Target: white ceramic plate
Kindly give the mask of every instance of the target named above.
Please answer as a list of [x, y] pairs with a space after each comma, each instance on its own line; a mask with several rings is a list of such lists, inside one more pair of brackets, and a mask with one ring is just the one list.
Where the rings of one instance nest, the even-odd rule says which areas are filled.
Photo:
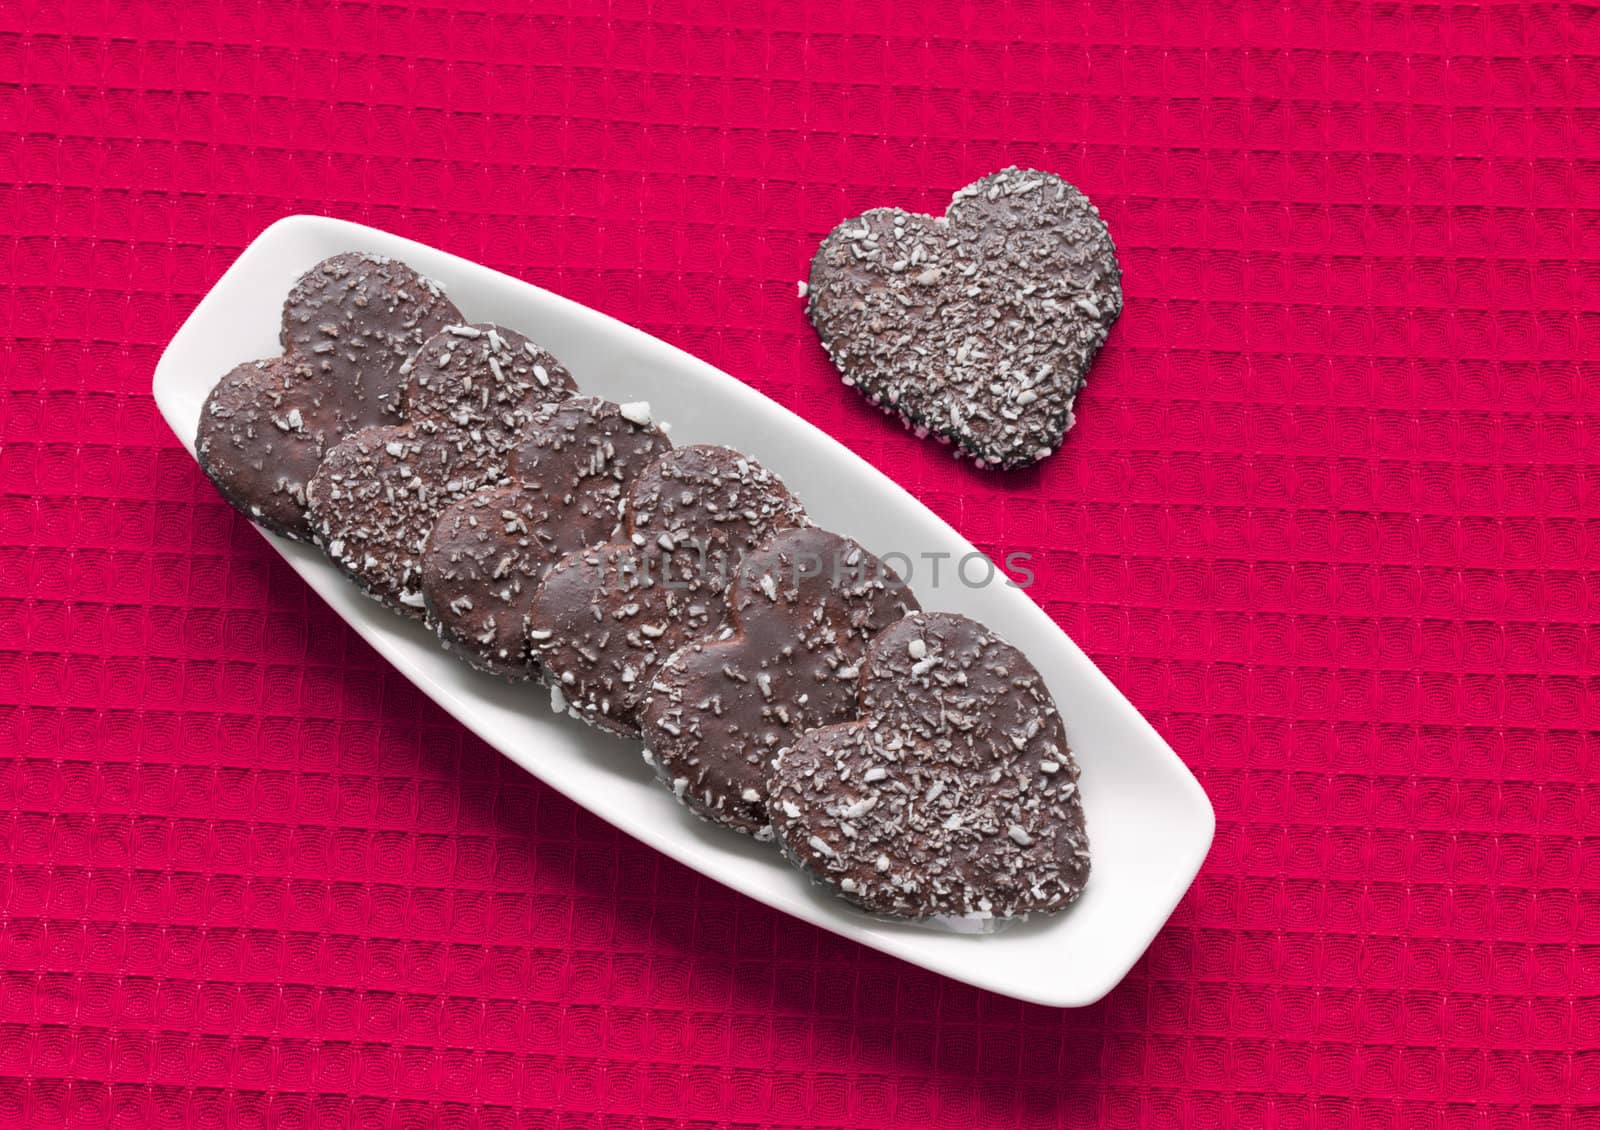
[[1212, 840], [1215, 818], [1202, 788], [1165, 742], [1067, 636], [1025, 594], [1002, 580], [976, 589], [957, 582], [928, 586], [919, 553], [973, 554], [973, 546], [903, 489], [824, 433], [727, 374], [637, 329], [517, 279], [394, 235], [329, 218], [298, 216], [274, 223], [250, 245], [193, 312], [166, 349], [155, 371], [153, 390], [159, 409], [191, 452], [202, 402], [219, 376], [238, 362], [277, 353], [281, 301], [297, 276], [327, 255], [354, 249], [395, 256], [442, 282], [469, 320], [503, 323], [530, 335], [565, 361], [585, 391], [621, 401], [648, 400], [679, 443], [714, 442], [744, 449], [781, 475], [822, 526], [853, 536], [878, 553], [900, 551], [913, 557], [913, 587], [925, 608], [963, 612], [988, 624], [1032, 658], [1053, 691], [1082, 770], [1082, 793], [1093, 855], [1091, 879], [1079, 903], [1061, 915], [1013, 924], [990, 936], [973, 936], [870, 918], [811, 884], [770, 846], [699, 822], [656, 783], [636, 748], [551, 713], [542, 689], [510, 686], [478, 673], [444, 653], [430, 634], [367, 599], [314, 549], [275, 536], [268, 539], [309, 584], [377, 650], [438, 703], [502, 753], [578, 803], [675, 859], [775, 908], [939, 973], [1013, 997], [1058, 1006], [1088, 1005], [1112, 988], [1147, 947], [1197, 873]]

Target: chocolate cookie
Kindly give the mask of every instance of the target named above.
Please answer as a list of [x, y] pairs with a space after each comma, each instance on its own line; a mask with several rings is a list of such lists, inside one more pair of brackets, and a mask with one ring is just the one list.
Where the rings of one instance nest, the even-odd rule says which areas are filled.
[[399, 422], [404, 363], [435, 333], [464, 319], [437, 284], [398, 260], [349, 251], [322, 261], [296, 281], [284, 305], [281, 338], [286, 353], [304, 356], [321, 375], [325, 392], [335, 398], [343, 435], [370, 424]]
[[646, 467], [628, 492], [624, 527], [635, 545], [681, 551], [671, 560], [694, 565], [694, 575], [683, 578], [698, 584], [715, 584], [726, 590], [742, 556], [777, 530], [808, 523], [803, 508], [778, 477], [754, 459], [730, 448], [712, 445], [694, 445], [675, 450]]
[[680, 645], [722, 623], [726, 612], [726, 591], [742, 555], [780, 529], [806, 524], [803, 509], [774, 474], [749, 458], [727, 448], [700, 445], [676, 449], [656, 459], [631, 485], [622, 511], [624, 541], [593, 546], [565, 557], [545, 576], [528, 614], [530, 649], [552, 678], [552, 704], [605, 730], [633, 736], [640, 734], [640, 716], [657, 668]]
[[305, 486], [321, 461], [326, 436], [336, 434], [337, 422], [310, 366], [298, 357], [280, 357], [244, 363], [227, 373], [210, 392], [202, 411], [196, 441], [197, 460], [221, 493], [234, 506], [263, 527], [289, 537], [305, 539], [312, 535], [305, 514]]
[[707, 820], [759, 835], [768, 834], [765, 779], [772, 756], [806, 730], [856, 717], [858, 665], [872, 637], [919, 606], [897, 575], [853, 540], [811, 526], [781, 531], [744, 557], [728, 597], [733, 634], [702, 637], [673, 653], [655, 677], [643, 716], [643, 736], [658, 775], [688, 807]]
[[424, 545], [443, 508], [486, 484], [505, 479], [506, 447], [461, 429], [422, 424], [406, 424], [363, 429], [330, 448], [307, 490], [311, 521], [327, 553], [372, 596], [414, 618], [425, 618], [420, 561]]
[[430, 534], [422, 556], [422, 590], [429, 613], [447, 645], [478, 668], [513, 677], [526, 677], [537, 672], [526, 647], [525, 619], [540, 580], [558, 558], [609, 538], [619, 525], [619, 504], [629, 483], [671, 443], [636, 407], [627, 416], [616, 403], [593, 398], [578, 398], [544, 406], [535, 412], [510, 454], [511, 483], [479, 490], [446, 508]]
[[296, 282], [285, 305], [281, 334], [286, 356], [239, 366], [224, 377], [212, 392], [202, 413], [195, 450], [203, 468], [228, 501], [267, 528], [296, 539], [313, 537], [305, 512], [305, 487], [325, 451], [341, 437], [368, 426], [399, 421], [403, 361], [436, 330], [461, 316], [436, 284], [396, 261], [350, 252], [323, 261]]
[[1009, 918], [1063, 909], [1080, 895], [1089, 873], [1089, 852], [1078, 788], [1079, 773], [1050, 693], [1028, 659], [976, 621], [948, 613], [917, 613], [884, 630], [868, 648], [860, 686], [860, 720], [812, 730], [778, 756], [767, 781], [773, 827], [783, 852], [810, 874], [869, 911], [903, 917]]
[[521, 422], [516, 411], [531, 397], [543, 403], [572, 396], [577, 388], [569, 372], [550, 354], [518, 332], [488, 323], [450, 325], [431, 336], [401, 368], [407, 379], [403, 401], [406, 421], [427, 421], [464, 428], [515, 430]]
[[1008, 168], [960, 189], [942, 218], [882, 207], [841, 223], [825, 238], [812, 262], [806, 311], [843, 380], [923, 434], [932, 432], [985, 466], [1016, 467], [1033, 463], [1053, 453], [1074, 421], [1073, 404], [1091, 362], [1122, 309], [1120, 272], [1111, 238], [1095, 206], [1079, 190], [1052, 173]]

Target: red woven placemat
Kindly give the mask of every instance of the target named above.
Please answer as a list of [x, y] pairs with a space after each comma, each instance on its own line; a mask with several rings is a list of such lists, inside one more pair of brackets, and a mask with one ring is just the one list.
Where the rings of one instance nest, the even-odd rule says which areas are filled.
[[[1600, 16], [1592, 6], [1138, 2], [867, 4], [510, 4], [494, 12], [351, 4], [23, 3], [0, 9], [0, 1124], [172, 1125], [975, 1125], [1548, 1126], [1600, 1124], [1600, 798], [1596, 793], [1600, 595], [1595, 356], [1600, 349]], [[1037, 554], [1037, 597], [1159, 727], [1205, 783], [1220, 816], [1217, 844], [1192, 893], [1127, 981], [1099, 1006], [1061, 1013], [988, 996], [834, 939], [700, 879], [587, 816], [472, 740], [358, 643], [209, 487], [152, 410], [147, 383], [161, 345], [244, 243], [276, 216], [320, 211], [392, 229], [528, 278], [642, 326], [739, 375], [875, 460], [986, 549]], [[804, 322], [794, 291], [816, 239], [842, 216], [880, 202], [938, 209], [953, 188], [1012, 161], [1060, 170], [1097, 199], [1122, 250], [1128, 300], [1063, 453], [1039, 471], [999, 480], [953, 464], [841, 390]]]

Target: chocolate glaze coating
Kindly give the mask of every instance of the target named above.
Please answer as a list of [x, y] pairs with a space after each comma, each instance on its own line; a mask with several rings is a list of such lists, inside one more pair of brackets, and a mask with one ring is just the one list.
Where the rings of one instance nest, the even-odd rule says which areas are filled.
[[731, 634], [702, 636], [672, 654], [656, 675], [642, 721], [645, 740], [658, 775], [684, 804], [707, 820], [760, 836], [769, 834], [765, 782], [770, 759], [806, 730], [856, 717], [858, 665], [872, 637], [919, 605], [897, 575], [853, 540], [812, 526], [780, 531], [743, 558], [729, 596]]
[[843, 222], [824, 239], [812, 262], [806, 311], [843, 380], [922, 434], [934, 433], [984, 466], [1019, 467], [1051, 455], [1073, 423], [1073, 405], [1091, 362], [1122, 308], [1120, 270], [1107, 228], [1089, 198], [1053, 173], [1007, 168], [960, 189], [942, 218], [882, 207]]
[[310, 519], [329, 557], [361, 585], [368, 594], [412, 618], [424, 619], [421, 568], [422, 549], [442, 510], [486, 484], [505, 479], [505, 447], [460, 429], [407, 424], [363, 429], [330, 448], [307, 489]]
[[466, 429], [496, 429], [513, 432], [525, 422], [517, 410], [530, 400], [539, 403], [557, 401], [575, 395], [576, 385], [568, 371], [554, 357], [519, 332], [489, 323], [454, 324], [434, 333], [403, 366], [407, 380], [402, 404], [406, 421], [450, 425]]
[[329, 435], [337, 436], [337, 418], [311, 367], [298, 357], [278, 357], [244, 363], [227, 373], [210, 392], [202, 410], [195, 449], [202, 468], [229, 502], [266, 529], [305, 541], [313, 536], [305, 511], [305, 486], [320, 462]]
[[1089, 875], [1089, 851], [1078, 787], [1079, 771], [1051, 696], [1036, 669], [1019, 651], [973, 620], [950, 613], [916, 613], [887, 628], [871, 643], [862, 669], [858, 720], [811, 730], [777, 757], [767, 780], [775, 837], [786, 856], [845, 898], [873, 912], [902, 917], [961, 916], [1008, 918], [1061, 910], [1077, 899]]
[[305, 488], [326, 450], [344, 436], [368, 426], [401, 421], [402, 363], [436, 329], [460, 316], [438, 286], [398, 261], [352, 252], [325, 259], [295, 282], [284, 308], [281, 335], [285, 356], [241, 365], [223, 377], [207, 399], [196, 439], [197, 457], [220, 491], [236, 507], [267, 528], [306, 541], [315, 536], [305, 513]]
[[333, 398], [341, 436], [372, 424], [401, 422], [402, 365], [436, 332], [463, 318], [438, 285], [397, 260], [354, 251], [327, 258], [300, 277], [291, 289], [283, 309], [281, 339], [285, 352], [306, 358], [320, 376], [326, 395]]
[[657, 667], [681, 644], [723, 622], [726, 612], [726, 592], [742, 555], [778, 530], [806, 523], [803, 509], [777, 477], [755, 461], [728, 448], [700, 445], [675, 449], [654, 461], [631, 485], [624, 505], [622, 529], [626, 539], [570, 554], [553, 567], [541, 585], [527, 616], [531, 649], [552, 678], [554, 705], [610, 732], [639, 736], [642, 709]]
[[533, 415], [510, 454], [510, 482], [480, 490], [447, 507], [432, 530], [422, 556], [422, 589], [428, 611], [447, 646], [477, 667], [515, 679], [540, 673], [526, 645], [525, 620], [540, 581], [560, 557], [609, 538], [618, 527], [620, 503], [626, 488], [649, 463], [672, 446], [661, 429], [628, 418], [615, 403], [594, 398], [576, 398], [540, 407]]
[[409, 422], [351, 435], [325, 451], [323, 463], [308, 487], [312, 525], [331, 556], [375, 597], [413, 618], [427, 619], [420, 560], [428, 537], [446, 508], [483, 487], [506, 481], [511, 448], [542, 406], [566, 400], [575, 386], [566, 370], [521, 334], [490, 324], [466, 325], [456, 321], [427, 336], [418, 353], [396, 369], [396, 380], [404, 382], [400, 405]]

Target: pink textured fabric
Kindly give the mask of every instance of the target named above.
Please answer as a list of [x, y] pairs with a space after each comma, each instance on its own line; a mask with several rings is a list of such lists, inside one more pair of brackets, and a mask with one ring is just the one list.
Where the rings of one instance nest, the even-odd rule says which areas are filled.
[[[461, 12], [440, 6], [19, 0], [0, 14], [0, 1124], [500, 1126], [1365, 1126], [1531, 1128], [1600, 1125], [1600, 518], [1600, 381], [1600, 15], [1593, 6], [1100, 0], [999, 4], [520, 3]], [[557, 797], [473, 740], [376, 659], [220, 500], [156, 416], [146, 388], [161, 345], [243, 245], [278, 215], [320, 211], [392, 229], [525, 277], [638, 324], [737, 374], [874, 460], [988, 550], [1037, 555], [1037, 598], [1147, 713], [1204, 781], [1220, 816], [1217, 844], [1193, 891], [1125, 983], [1097, 1007], [1061, 1013], [987, 996], [789, 921], [662, 859]], [[1059, 170], [1097, 199], [1121, 248], [1128, 299], [1063, 452], [1037, 471], [995, 478], [958, 466], [839, 387], [794, 297], [815, 241], [841, 217], [878, 203], [940, 209], [954, 187], [1012, 161]]]

